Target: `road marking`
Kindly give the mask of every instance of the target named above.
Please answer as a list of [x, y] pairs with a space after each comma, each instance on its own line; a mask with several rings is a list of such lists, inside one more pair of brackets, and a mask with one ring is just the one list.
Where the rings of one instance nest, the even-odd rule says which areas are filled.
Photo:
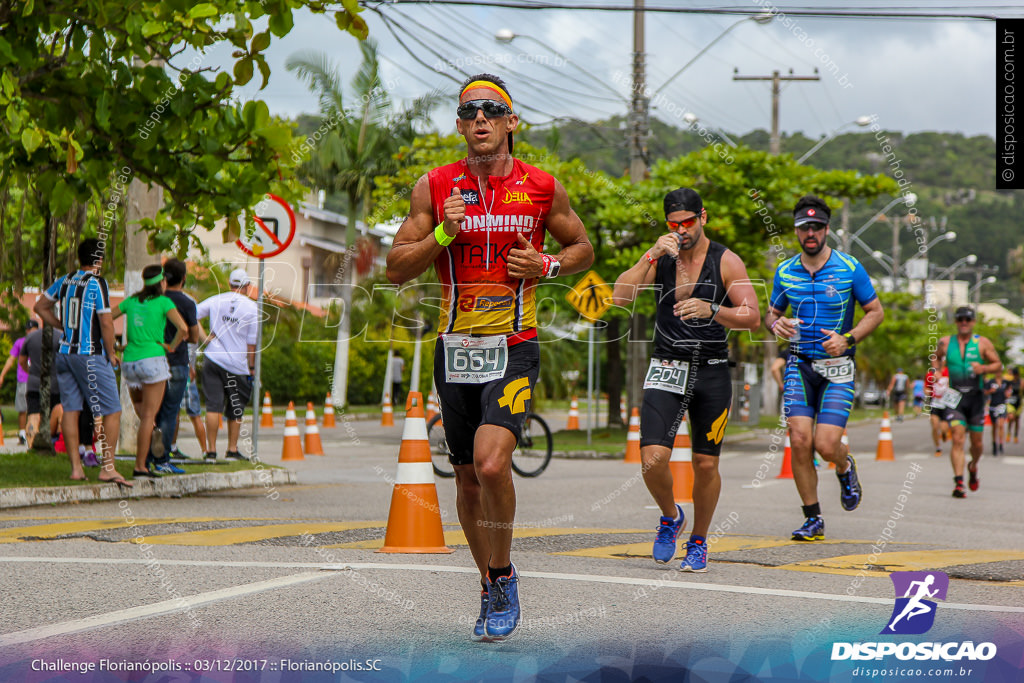
[[[885, 575], [895, 571], [916, 571], [938, 569], [951, 566], [980, 564], [1003, 561], [1024, 560], [1024, 552], [1004, 550], [921, 550], [910, 552], [890, 552], [877, 555], [874, 563], [869, 562], [870, 555], [850, 555], [818, 559], [780, 565], [776, 568], [798, 571], [846, 575], [858, 575], [863, 571], [869, 574]], [[867, 565], [881, 569], [864, 570]]]
[[[795, 545], [806, 545], [806, 543], [778, 537], [740, 536], [722, 536], [709, 541], [709, 552], [729, 552], [780, 547]], [[571, 551], [552, 553], [558, 555], [601, 558], [606, 559], [621, 559], [650, 558], [652, 550], [651, 541], [647, 542], [580, 549]], [[819, 542], [823, 544], [845, 544], [851, 541], [830, 540]]]
[[98, 531], [124, 528], [134, 526], [219, 521], [239, 521], [238, 518], [184, 518], [150, 519], [132, 518], [132, 524], [127, 523], [125, 517], [114, 519], [79, 521], [0, 529], [0, 544], [20, 542], [23, 537], [30, 537], [42, 539], [51, 539], [59, 536], [90, 531]]
[[1001, 458], [999, 460], [1005, 464], [1012, 465], [1024, 465], [1024, 458], [1019, 459], [1011, 457]]
[[49, 638], [96, 629], [165, 614], [183, 611], [211, 603], [322, 579], [326, 575], [318, 571], [299, 574], [246, 584], [185, 597], [83, 618], [6, 634], [0, 635], [0, 647], [37, 641]]
[[[350, 563], [329, 565], [312, 563], [176, 560], [160, 560], [163, 566], [320, 569], [315, 574], [311, 572], [185, 597], [190, 607], [251, 593], [264, 591], [312, 580], [314, 576], [330, 576], [324, 572], [344, 570], [391, 570], [464, 574], [478, 574], [476, 567], [468, 567], [426, 564]], [[670, 573], [670, 578], [649, 579], [603, 575], [553, 573], [526, 571], [521, 574], [527, 578], [640, 586], [820, 600], [826, 601], [892, 605], [892, 598], [879, 598], [722, 584], [695, 582], [695, 578], [679, 573]], [[142, 565], [150, 561], [143, 559], [74, 558], [58, 557], [0, 557], [0, 562], [26, 563]], [[159, 614], [158, 605], [168, 605], [162, 611], [167, 613], [184, 609], [178, 599], [144, 607], [126, 610], [65, 623], [70, 624], [92, 621], [90, 628], [118, 623], [127, 619], [108, 620], [104, 617], [131, 612], [139, 613], [134, 619]], [[954, 609], [983, 612], [1024, 613], [1024, 607], [997, 605], [943, 602], [943, 609]], [[20, 634], [56, 629], [61, 624], [0, 636], [0, 647], [25, 640], [8, 642], [7, 639]], [[75, 632], [72, 630], [50, 633], [51, 635]], [[140, 610], [150, 610], [152, 614], [140, 614]]]
[[162, 535], [146, 536], [145, 543], [156, 545], [215, 546], [237, 544], [284, 537], [299, 536], [306, 534], [326, 533], [359, 529], [386, 527], [386, 521], [367, 521], [365, 522], [323, 523], [297, 523], [242, 527], [175, 533]]
[[[649, 529], [605, 529], [583, 528], [527, 528], [513, 528], [513, 538], [532, 538], [570, 535], [574, 536], [585, 535], [649, 533]], [[383, 546], [384, 539], [370, 539], [366, 540], [322, 546], [323, 548], [354, 549], [377, 549]], [[444, 531], [445, 546], [469, 544], [462, 530]]]

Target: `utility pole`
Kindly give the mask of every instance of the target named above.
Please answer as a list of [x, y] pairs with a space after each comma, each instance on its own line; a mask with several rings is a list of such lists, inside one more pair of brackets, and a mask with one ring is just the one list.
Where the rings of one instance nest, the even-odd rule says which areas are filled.
[[734, 71], [733, 81], [772, 81], [772, 115], [770, 145], [770, 154], [777, 155], [781, 153], [781, 143], [779, 129], [779, 104], [782, 81], [816, 81], [821, 80], [816, 68], [814, 76], [794, 76], [791, 68], [788, 76], [782, 76], [779, 70], [774, 70], [770, 76], [739, 76]]
[[[631, 183], [638, 183], [645, 178], [647, 170], [647, 145], [649, 103], [646, 93], [645, 71], [644, 0], [634, 0], [633, 31], [633, 77], [629, 132], [630, 152], [630, 167], [629, 172]], [[630, 322], [630, 333], [627, 337], [626, 364], [626, 386], [627, 402], [630, 407], [639, 406], [642, 395], [642, 384], [646, 369], [646, 315], [634, 312]]]
[[[770, 144], [770, 154], [777, 155], [781, 153], [781, 145], [779, 129], [779, 104], [782, 81], [815, 81], [820, 80], [816, 68], [814, 76], [794, 76], [791, 68], [788, 76], [782, 76], [779, 70], [774, 70], [770, 76], [741, 76], [734, 70], [733, 81], [761, 81], [770, 80], [772, 84], [772, 114]], [[771, 365], [777, 355], [778, 349], [774, 335], [770, 334], [764, 348], [764, 354], [762, 370], [762, 400], [761, 405], [766, 413], [773, 413], [778, 410], [777, 401], [777, 394], [774, 387], [769, 380], [771, 376]], [[846, 234], [844, 228], [844, 240]]]
[[633, 31], [633, 77], [630, 122], [630, 178], [632, 183], [637, 183], [645, 177], [647, 170], [647, 139], [649, 120], [649, 102], [646, 96], [645, 63], [644, 8], [644, 0], [634, 0]]
[[898, 291], [898, 275], [901, 259], [900, 232], [902, 222], [900, 217], [893, 217], [892, 222], [892, 233], [893, 285], [894, 289]]

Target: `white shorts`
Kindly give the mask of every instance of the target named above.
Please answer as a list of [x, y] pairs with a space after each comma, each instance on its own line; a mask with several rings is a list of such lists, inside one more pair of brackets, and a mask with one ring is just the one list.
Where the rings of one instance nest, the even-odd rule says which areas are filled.
[[130, 362], [126, 362], [121, 365], [122, 376], [129, 387], [136, 389], [140, 388], [145, 384], [153, 384], [169, 380], [171, 376], [168, 362], [166, 356], [161, 356]]

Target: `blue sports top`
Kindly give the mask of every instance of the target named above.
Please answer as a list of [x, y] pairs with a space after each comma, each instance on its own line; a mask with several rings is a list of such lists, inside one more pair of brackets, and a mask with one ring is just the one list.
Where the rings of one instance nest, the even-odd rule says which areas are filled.
[[[827, 337], [820, 330], [824, 328], [844, 334], [852, 329], [855, 311], [854, 300], [862, 306], [875, 300], [877, 296], [866, 270], [857, 259], [834, 248], [824, 266], [811, 275], [801, 262], [800, 253], [780, 264], [775, 273], [770, 306], [777, 311], [784, 313], [788, 307], [793, 308], [790, 316], [803, 321], [799, 328], [799, 339], [791, 341], [790, 349], [804, 358], [816, 359], [830, 357], [821, 344]], [[854, 356], [854, 348], [850, 348], [843, 355]]]
[[58, 351], [63, 354], [96, 355], [105, 355], [99, 319], [100, 313], [109, 313], [111, 309], [107, 284], [103, 278], [88, 271], [79, 270], [75, 273], [59, 277], [46, 291], [44, 296], [56, 302], [63, 325], [64, 339]]

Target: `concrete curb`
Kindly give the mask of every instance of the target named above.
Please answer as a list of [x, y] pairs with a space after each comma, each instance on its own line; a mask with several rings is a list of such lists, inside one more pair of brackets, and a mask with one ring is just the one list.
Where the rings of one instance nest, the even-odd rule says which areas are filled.
[[124, 489], [111, 483], [99, 483], [88, 485], [45, 487], [26, 487], [0, 490], [0, 509], [40, 505], [101, 501], [131, 498], [158, 497], [170, 498], [208, 491], [262, 487], [269, 490], [277, 485], [296, 484], [296, 472], [273, 468], [262, 469], [220, 473], [210, 472], [187, 475], [166, 476], [153, 480], [132, 479], [133, 489]]

